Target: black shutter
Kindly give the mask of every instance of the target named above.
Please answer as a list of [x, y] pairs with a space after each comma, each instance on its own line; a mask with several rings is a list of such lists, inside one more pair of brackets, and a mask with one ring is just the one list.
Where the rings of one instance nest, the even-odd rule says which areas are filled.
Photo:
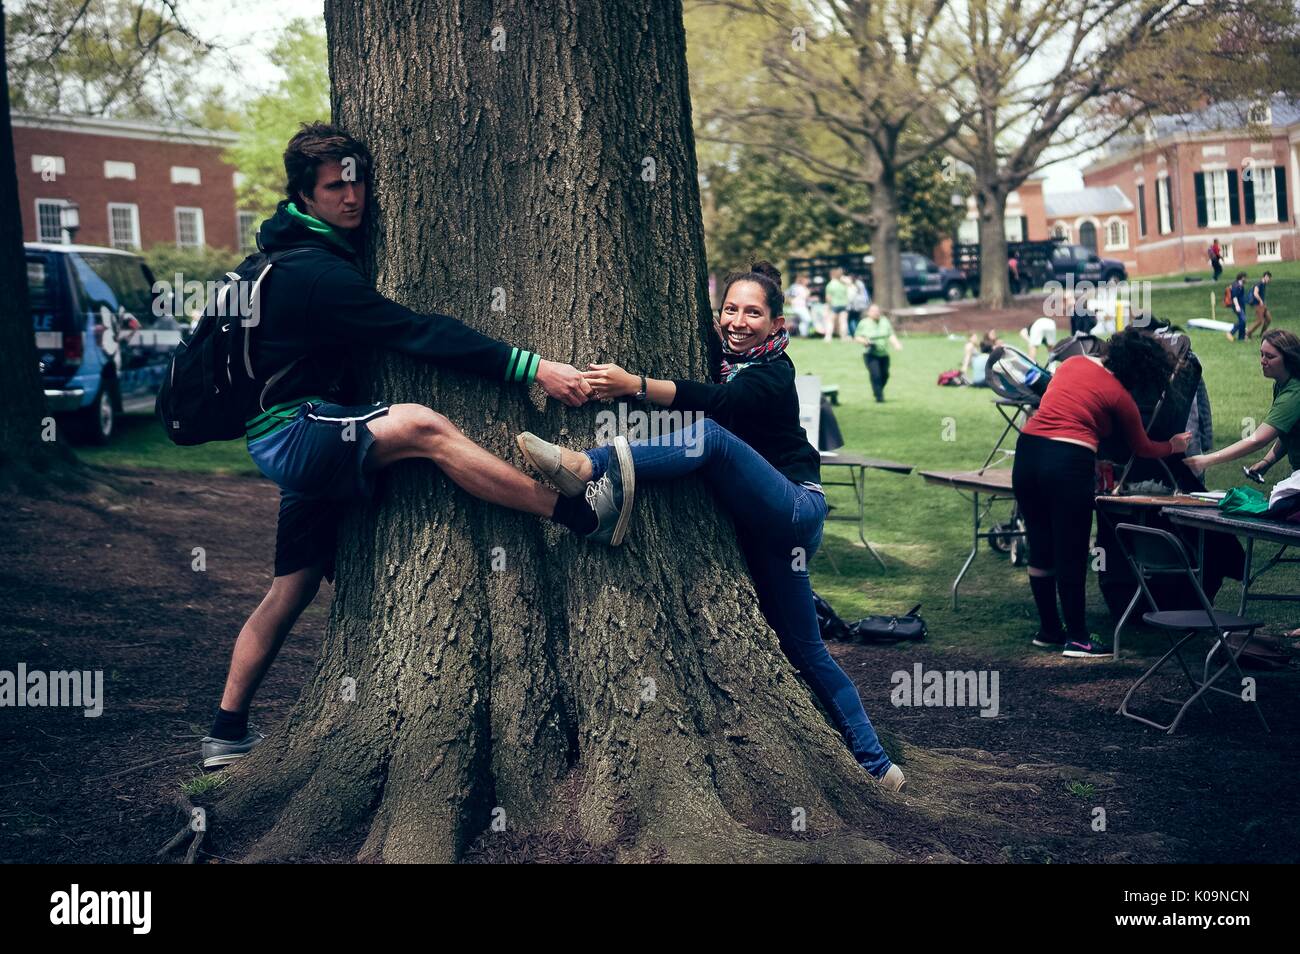
[[1240, 205], [1238, 191], [1238, 172], [1234, 169], [1227, 171], [1229, 207], [1230, 215], [1230, 224], [1235, 225], [1240, 224]]
[[1021, 240], [1025, 242], [1030, 241], [1029, 229], [1028, 228], [1028, 216], [1020, 216], [1021, 224]]
[[1205, 189], [1205, 173], [1194, 173], [1194, 186], [1197, 217], [1197, 226], [1204, 229], [1207, 225], [1206, 200]]
[[1278, 222], [1288, 222], [1288, 205], [1285, 169], [1281, 166], [1276, 166], [1274, 169]]
[[1243, 176], [1242, 185], [1243, 186], [1245, 219], [1246, 224], [1255, 224], [1254, 180], [1254, 176], [1259, 173], [1252, 167], [1250, 175]]
[[1137, 185], [1137, 200], [1139, 216], [1139, 226], [1140, 236], [1145, 237], [1147, 233], [1147, 222], [1145, 204], [1145, 188], [1143, 184]]

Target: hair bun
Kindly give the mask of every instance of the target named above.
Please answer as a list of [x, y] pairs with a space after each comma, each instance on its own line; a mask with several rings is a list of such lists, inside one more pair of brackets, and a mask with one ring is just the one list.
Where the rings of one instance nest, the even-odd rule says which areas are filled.
[[754, 273], [763, 275], [771, 279], [775, 283], [778, 288], [782, 287], [780, 271], [770, 262], [766, 260], [752, 262], [748, 270]]

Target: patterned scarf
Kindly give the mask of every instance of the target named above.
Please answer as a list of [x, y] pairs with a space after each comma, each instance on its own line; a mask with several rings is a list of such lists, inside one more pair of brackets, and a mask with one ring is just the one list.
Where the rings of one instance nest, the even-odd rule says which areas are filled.
[[737, 354], [724, 349], [720, 365], [721, 379], [723, 383], [729, 382], [739, 371], [752, 364], [761, 364], [774, 359], [786, 350], [789, 340], [788, 331], [784, 328], [765, 341], [741, 354]]

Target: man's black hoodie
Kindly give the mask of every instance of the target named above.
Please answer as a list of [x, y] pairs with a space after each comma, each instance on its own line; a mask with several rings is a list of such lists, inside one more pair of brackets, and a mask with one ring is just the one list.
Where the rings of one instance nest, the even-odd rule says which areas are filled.
[[[358, 346], [388, 348], [498, 380], [531, 382], [541, 358], [477, 332], [456, 319], [442, 314], [420, 314], [384, 297], [374, 289], [361, 270], [358, 252], [345, 232], [329, 229], [297, 211], [282, 200], [274, 216], [263, 223], [258, 234], [259, 248], [268, 253], [290, 249], [301, 250], [277, 260], [260, 291], [260, 322], [251, 337], [251, 359], [260, 394], [247, 411], [249, 420], [278, 404], [302, 397], [345, 398], [338, 391]], [[284, 370], [268, 389], [267, 382]]]

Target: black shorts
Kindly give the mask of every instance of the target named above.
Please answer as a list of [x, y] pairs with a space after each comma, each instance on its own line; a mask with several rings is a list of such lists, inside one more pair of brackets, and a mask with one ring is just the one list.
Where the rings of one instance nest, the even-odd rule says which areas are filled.
[[275, 550], [275, 576], [283, 576], [317, 564], [323, 566], [326, 578], [333, 580], [335, 547], [338, 525], [349, 502], [369, 496], [373, 489], [371, 476], [365, 469], [365, 459], [375, 439], [365, 422], [388, 414], [388, 405], [380, 404], [348, 407], [313, 401], [302, 404], [289, 424], [249, 443], [250, 455], [261, 471], [281, 488]]

